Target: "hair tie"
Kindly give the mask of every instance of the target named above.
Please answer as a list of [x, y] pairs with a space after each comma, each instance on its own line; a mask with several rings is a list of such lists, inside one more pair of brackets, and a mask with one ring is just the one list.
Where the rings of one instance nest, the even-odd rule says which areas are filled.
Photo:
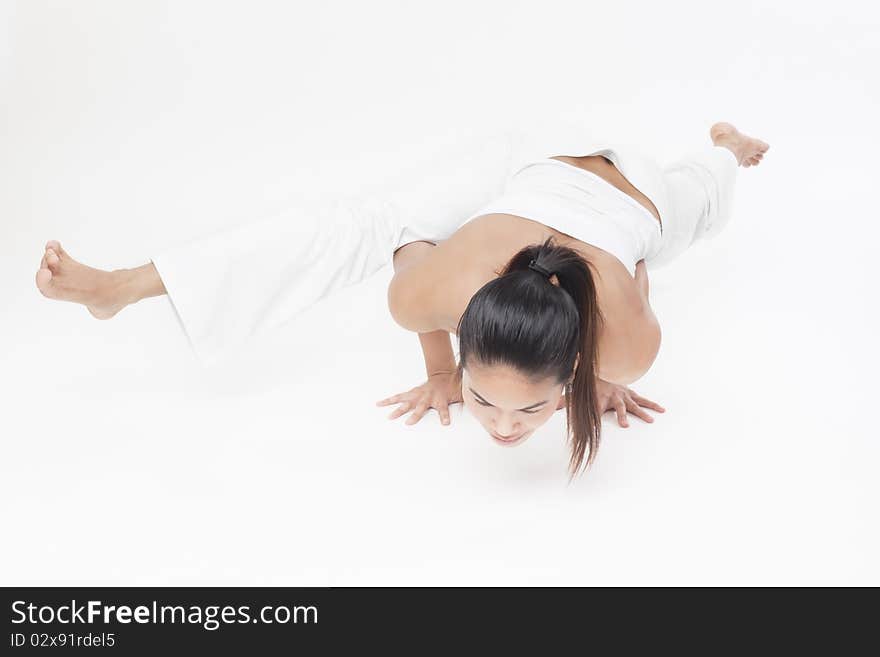
[[529, 264], [528, 267], [539, 272], [548, 278], [554, 274], [548, 270], [544, 267], [537, 263], [535, 259], [532, 259]]

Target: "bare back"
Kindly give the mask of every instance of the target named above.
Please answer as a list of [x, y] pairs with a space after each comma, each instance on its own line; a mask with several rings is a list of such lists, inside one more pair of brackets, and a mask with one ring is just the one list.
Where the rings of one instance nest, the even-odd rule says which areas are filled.
[[[459, 319], [475, 292], [486, 283], [495, 278], [514, 253], [527, 246], [541, 243], [551, 235], [556, 243], [574, 249], [593, 265], [600, 309], [606, 320], [605, 328], [599, 335], [600, 377], [609, 381], [628, 383], [640, 377], [653, 361], [659, 349], [660, 337], [659, 326], [647, 302], [640, 293], [633, 278], [622, 262], [607, 252], [533, 220], [509, 214], [485, 214], [477, 217], [460, 227], [454, 234], [431, 250], [430, 257], [419, 263], [417, 276], [431, 281], [433, 288], [443, 292], [430, 296], [431, 313], [439, 325], [435, 328], [455, 333]], [[651, 201], [628, 182], [612, 163], [600, 156], [556, 156], [555, 158], [595, 173], [642, 204], [660, 221], [659, 214]]]

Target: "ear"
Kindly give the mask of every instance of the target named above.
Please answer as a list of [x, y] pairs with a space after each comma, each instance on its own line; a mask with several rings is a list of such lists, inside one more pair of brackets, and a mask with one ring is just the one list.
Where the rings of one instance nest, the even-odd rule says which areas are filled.
[[576, 360], [574, 365], [571, 377], [573, 379], [576, 373], [580, 358], [580, 351], [576, 356]]
[[567, 400], [565, 394], [561, 395], [559, 399], [555, 410], [560, 410], [566, 407], [567, 403]]

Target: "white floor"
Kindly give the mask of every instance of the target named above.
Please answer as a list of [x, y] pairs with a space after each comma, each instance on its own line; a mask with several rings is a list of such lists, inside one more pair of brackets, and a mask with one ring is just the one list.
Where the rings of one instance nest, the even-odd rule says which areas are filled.
[[[325, 2], [299, 10], [281, 3], [95, 2], [60, 5], [6, 0], [0, 8], [0, 258], [0, 445], [0, 585], [158, 585], [879, 584], [877, 378], [877, 211], [878, 17], [859, 2], [724, 3], [440, 2]], [[44, 300], [32, 280], [46, 240], [59, 238], [72, 256], [103, 269], [138, 265], [167, 245], [268, 213], [296, 193], [357, 187], [394, 171], [388, 156], [432, 134], [563, 116], [643, 144], [663, 162], [706, 140], [710, 123], [724, 119], [772, 144], [763, 165], [740, 171], [734, 221], [717, 240], [696, 247], [670, 267], [650, 272], [652, 302], [663, 327], [663, 348], [650, 373], [630, 387], [667, 407], [651, 426], [633, 417], [627, 430], [606, 413], [604, 443], [593, 471], [566, 486], [562, 412], [519, 450], [498, 449], [459, 404], [448, 428], [432, 412], [413, 427], [373, 403], [423, 381], [419, 340], [393, 323], [384, 304], [391, 268], [323, 303], [211, 371], [198, 368], [166, 297], [145, 300], [108, 322], [95, 322], [83, 307]]]

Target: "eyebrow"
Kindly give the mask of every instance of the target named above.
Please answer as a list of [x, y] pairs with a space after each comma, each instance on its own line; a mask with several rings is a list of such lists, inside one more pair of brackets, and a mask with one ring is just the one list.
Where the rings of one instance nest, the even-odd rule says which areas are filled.
[[[526, 411], [530, 410], [547, 403], [548, 399], [523, 408], [515, 409], [521, 411]], [[476, 397], [481, 401], [491, 406], [494, 406], [488, 402], [478, 393], [469, 386], [468, 388], [472, 394]]]

